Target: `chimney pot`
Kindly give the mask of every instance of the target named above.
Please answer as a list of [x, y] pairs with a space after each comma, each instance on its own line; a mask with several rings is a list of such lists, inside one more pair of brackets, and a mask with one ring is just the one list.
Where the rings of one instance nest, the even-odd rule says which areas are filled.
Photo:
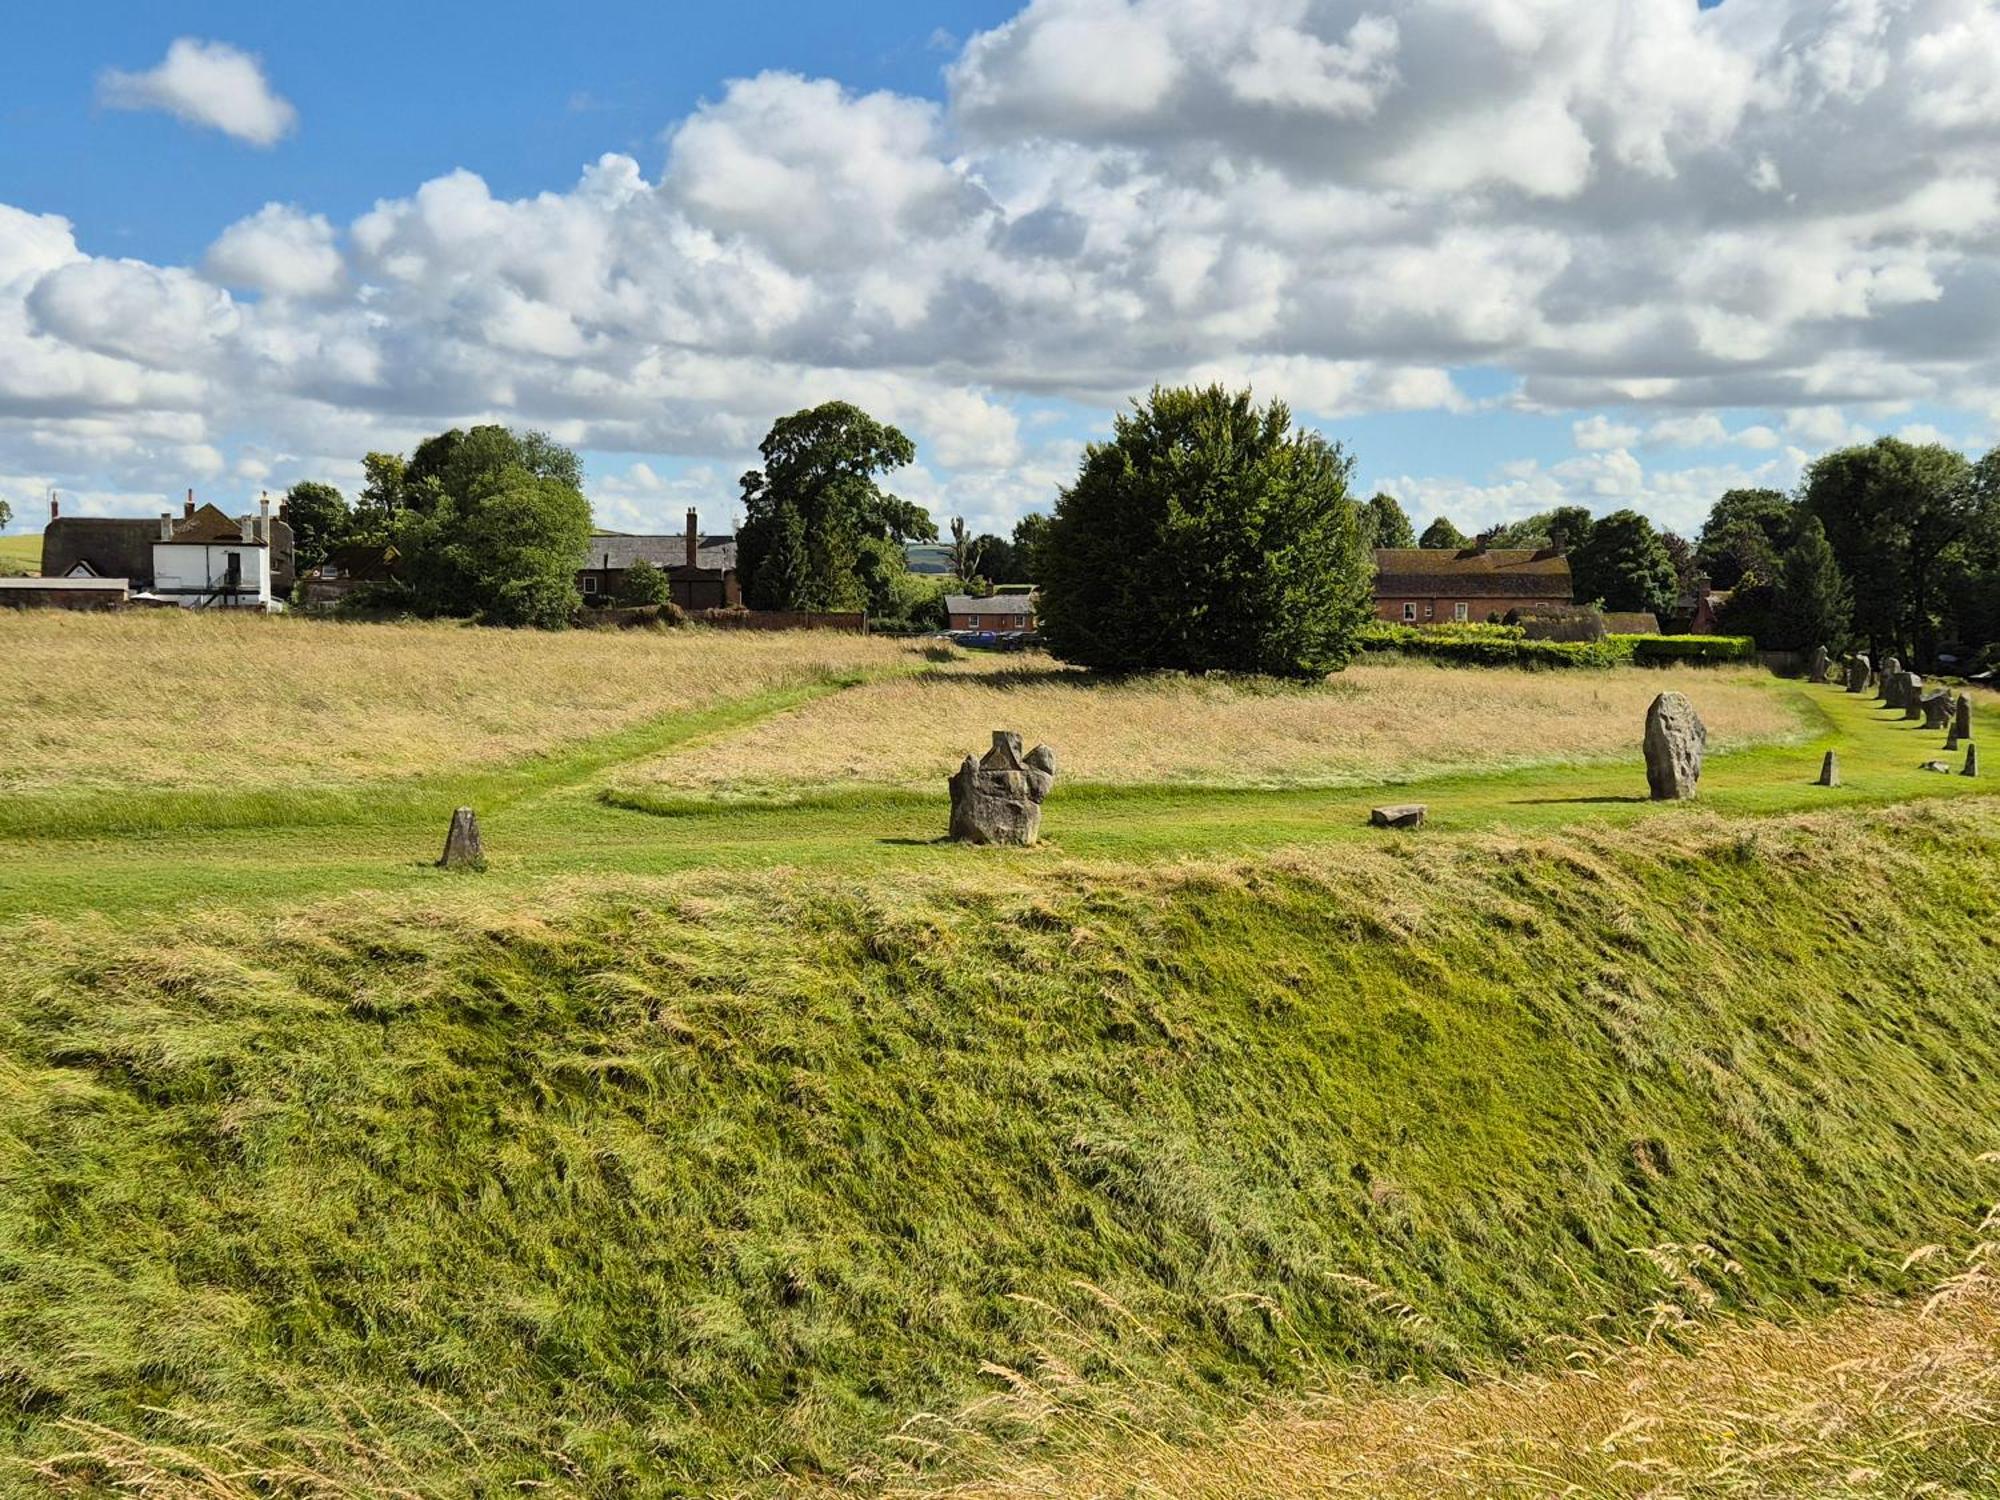
[[60, 519], [59, 500], [56, 494], [52, 490], [50, 498], [50, 514], [51, 520]]
[[189, 519], [193, 518], [196, 508], [193, 488], [188, 488], [184, 508], [184, 516]]

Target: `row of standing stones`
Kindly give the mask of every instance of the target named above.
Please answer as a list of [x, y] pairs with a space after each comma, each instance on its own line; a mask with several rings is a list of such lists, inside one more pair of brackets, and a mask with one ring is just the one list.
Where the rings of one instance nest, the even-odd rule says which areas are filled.
[[[983, 758], [968, 754], [949, 780], [950, 805], [949, 840], [979, 845], [1031, 846], [1039, 840], [1042, 805], [1058, 774], [1055, 751], [1045, 744], [1023, 754], [1020, 733], [997, 729]], [[1925, 692], [1923, 679], [1889, 657], [1878, 677], [1866, 656], [1852, 655], [1842, 660], [1842, 682], [1847, 692], [1863, 692], [1878, 684], [1884, 706], [1901, 710], [1908, 719], [1921, 719], [1927, 730], [1948, 729], [1946, 751], [1967, 748], [1961, 775], [1978, 776], [1977, 747], [1972, 742], [1972, 704], [1965, 693]], [[1647, 711], [1643, 747], [1650, 797], [1675, 802], [1696, 796], [1707, 742], [1707, 729], [1689, 699], [1678, 691], [1659, 693]], [[455, 810], [439, 866], [448, 869], [481, 869], [486, 865], [476, 816], [470, 807]], [[1373, 826], [1404, 829], [1421, 827], [1427, 814], [1426, 804], [1404, 803], [1373, 808], [1369, 819]], [[1823, 647], [1815, 651], [1809, 670], [1810, 682], [1830, 683], [1834, 663]], [[1818, 785], [1841, 785], [1836, 751], [1826, 751]], [[1924, 769], [1948, 772], [1946, 763], [1929, 760]]]

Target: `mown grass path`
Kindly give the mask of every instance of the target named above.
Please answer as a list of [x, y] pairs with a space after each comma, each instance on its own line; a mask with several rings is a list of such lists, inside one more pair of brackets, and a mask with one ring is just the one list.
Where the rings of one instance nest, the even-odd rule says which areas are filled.
[[[352, 890], [387, 890], [450, 877], [431, 869], [452, 806], [478, 808], [492, 865], [485, 879], [502, 883], [616, 871], [655, 874], [703, 868], [941, 866], [970, 859], [1148, 861], [1396, 835], [1367, 828], [1367, 809], [1387, 799], [1428, 803], [1427, 839], [1505, 826], [1529, 833], [1577, 821], [1672, 817], [1681, 809], [1648, 802], [1636, 723], [1629, 759], [1408, 779], [1360, 787], [1232, 791], [1196, 787], [1059, 785], [1046, 810], [1044, 847], [1030, 851], [970, 851], [936, 843], [946, 817], [944, 791], [858, 790], [771, 806], [643, 799], [608, 790], [608, 774], [622, 765], [734, 729], [874, 677], [857, 674], [787, 688], [680, 714], [499, 770], [363, 790], [249, 789], [194, 801], [178, 795], [168, 820], [150, 803], [39, 808], [57, 836], [26, 836], [39, 809], [25, 801], [0, 812], [0, 925], [82, 909], [133, 914], [212, 902], [294, 901]], [[1988, 782], [1922, 770], [1923, 762], [1946, 758], [1943, 739], [1859, 694], [1774, 679], [1770, 691], [1790, 697], [1819, 732], [1805, 742], [1711, 756], [1700, 805], [1750, 815], [1988, 793]], [[1845, 783], [1835, 790], [1815, 786], [1823, 751], [1838, 749]], [[1994, 709], [1980, 708], [1977, 728], [1994, 724]]]

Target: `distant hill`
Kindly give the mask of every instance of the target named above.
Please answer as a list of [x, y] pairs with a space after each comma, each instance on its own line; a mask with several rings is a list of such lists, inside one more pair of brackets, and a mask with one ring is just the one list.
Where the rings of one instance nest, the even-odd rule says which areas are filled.
[[907, 543], [904, 549], [909, 568], [914, 573], [926, 575], [949, 575], [952, 571], [949, 546], [938, 543]]

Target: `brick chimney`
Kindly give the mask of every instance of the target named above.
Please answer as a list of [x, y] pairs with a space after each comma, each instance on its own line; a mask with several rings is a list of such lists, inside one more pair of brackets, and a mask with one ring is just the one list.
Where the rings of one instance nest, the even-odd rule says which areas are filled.
[[267, 492], [260, 492], [260, 505], [258, 527], [259, 539], [268, 543], [271, 538], [271, 505]]
[[51, 490], [50, 495], [50, 517], [52, 521], [60, 518], [59, 501], [56, 491]]
[[183, 516], [188, 519], [192, 519], [195, 515], [196, 507], [193, 488], [187, 490]]
[[699, 544], [698, 514], [696, 508], [690, 507], [686, 513], [686, 565], [691, 568], [698, 566]]

